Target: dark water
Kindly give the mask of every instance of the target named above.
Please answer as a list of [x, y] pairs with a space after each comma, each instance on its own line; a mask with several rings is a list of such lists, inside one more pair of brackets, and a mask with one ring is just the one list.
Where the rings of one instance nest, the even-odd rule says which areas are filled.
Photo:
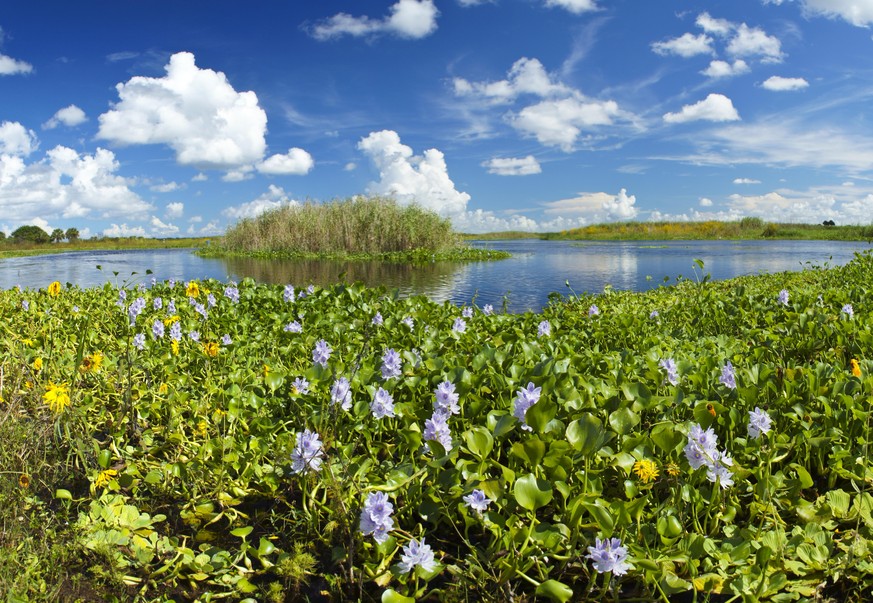
[[402, 294], [423, 294], [437, 301], [449, 300], [460, 305], [475, 300], [478, 306], [490, 303], [499, 308], [507, 297], [509, 311], [538, 310], [547, 303], [549, 292], [567, 293], [566, 280], [576, 292], [601, 292], [606, 284], [620, 290], [647, 290], [679, 277], [694, 278], [694, 259], [701, 259], [714, 280], [742, 275], [802, 269], [810, 265], [843, 265], [854, 257], [855, 252], [871, 247], [863, 242], [794, 241], [582, 242], [519, 240], [486, 243], [488, 247], [507, 250], [514, 255], [510, 260], [461, 264], [439, 263], [416, 267], [369, 262], [346, 262], [301, 260], [203, 259], [186, 250], [152, 250], [81, 252], [0, 260], [0, 288], [21, 287], [41, 288], [56, 280], [85, 287], [102, 285], [108, 281], [117, 284], [149, 284], [152, 278], [181, 280], [215, 278], [224, 281], [251, 277], [260, 282], [300, 286], [331, 284], [343, 279], [400, 289]]

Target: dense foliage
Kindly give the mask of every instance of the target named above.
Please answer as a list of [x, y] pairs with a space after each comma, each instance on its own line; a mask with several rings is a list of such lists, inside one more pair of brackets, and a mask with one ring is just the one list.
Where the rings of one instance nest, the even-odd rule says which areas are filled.
[[601, 295], [557, 298], [540, 314], [507, 315], [474, 304], [463, 308], [351, 285], [307, 289], [213, 282], [148, 283], [84, 290], [55, 283], [46, 289], [0, 292], [0, 580], [11, 600], [337, 600], [400, 602], [418, 600], [682, 600], [863, 601], [873, 586], [873, 500], [869, 467], [873, 257], [865, 254], [844, 267], [711, 282], [705, 277], [640, 294], [608, 290]]

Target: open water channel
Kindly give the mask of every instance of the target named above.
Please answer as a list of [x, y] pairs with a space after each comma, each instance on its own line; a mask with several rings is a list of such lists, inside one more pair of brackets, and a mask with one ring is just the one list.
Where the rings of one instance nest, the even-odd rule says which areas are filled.
[[589, 242], [514, 240], [473, 244], [512, 252], [512, 259], [491, 262], [459, 263], [432, 263], [421, 267], [371, 262], [347, 262], [304, 260], [204, 259], [185, 249], [77, 252], [0, 260], [0, 289], [14, 287], [41, 288], [56, 280], [84, 287], [101, 286], [107, 282], [132, 285], [150, 283], [152, 278], [184, 280], [210, 278], [239, 281], [247, 276], [263, 283], [324, 286], [343, 280], [399, 289], [402, 295], [423, 294], [436, 301], [450, 301], [457, 304], [492, 304], [498, 310], [506, 299], [509, 312], [537, 311], [547, 304], [550, 292], [568, 295], [567, 280], [576, 292], [598, 293], [608, 285], [616, 289], [641, 291], [675, 282], [677, 278], [695, 279], [694, 259], [701, 259], [714, 280], [743, 275], [804, 269], [812, 266], [843, 265], [871, 245], [861, 242], [805, 241], [623, 241]]

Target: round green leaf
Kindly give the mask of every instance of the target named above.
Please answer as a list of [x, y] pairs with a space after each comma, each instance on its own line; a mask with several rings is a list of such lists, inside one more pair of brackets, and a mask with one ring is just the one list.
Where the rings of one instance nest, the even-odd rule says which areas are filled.
[[539, 479], [533, 474], [529, 474], [516, 480], [514, 487], [514, 493], [516, 501], [524, 508], [528, 510], [533, 511], [544, 506], [550, 502], [553, 496], [553, 489], [548, 481]]

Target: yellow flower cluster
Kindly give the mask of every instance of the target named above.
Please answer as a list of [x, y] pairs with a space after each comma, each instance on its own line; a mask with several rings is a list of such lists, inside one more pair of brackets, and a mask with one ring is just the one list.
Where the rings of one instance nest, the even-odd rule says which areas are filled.
[[61, 289], [61, 285], [59, 281], [54, 281], [48, 286], [47, 291], [50, 295], [54, 297], [60, 294]]
[[117, 471], [113, 469], [107, 469], [99, 473], [94, 483], [95, 487], [99, 488], [107, 486], [113, 478], [114, 479], [117, 475]]
[[659, 473], [656, 463], [649, 459], [643, 459], [636, 462], [633, 467], [633, 471], [640, 479], [644, 483], [648, 483], [654, 481], [654, 479], [658, 477]]
[[853, 358], [850, 362], [852, 375], [859, 378], [862, 376], [860, 366], [857, 360]]
[[210, 357], [217, 357], [219, 350], [219, 344], [216, 342], [209, 342], [203, 344], [204, 353]]
[[36, 371], [40, 371], [42, 369], [43, 365], [43, 361], [41, 357], [37, 357], [31, 364], [32, 368]]
[[64, 411], [66, 407], [70, 406], [71, 402], [69, 395], [67, 383], [55, 384], [50, 382], [47, 389], [43, 396], [44, 400], [52, 411], [58, 414]]
[[85, 373], [91, 373], [93, 374], [99, 372], [105, 356], [100, 352], [95, 352], [84, 357], [81, 365], [79, 368], [80, 372]]
[[194, 281], [191, 281], [187, 286], [186, 291], [186, 295], [189, 297], [196, 298], [199, 296], [200, 292], [198, 284]]

